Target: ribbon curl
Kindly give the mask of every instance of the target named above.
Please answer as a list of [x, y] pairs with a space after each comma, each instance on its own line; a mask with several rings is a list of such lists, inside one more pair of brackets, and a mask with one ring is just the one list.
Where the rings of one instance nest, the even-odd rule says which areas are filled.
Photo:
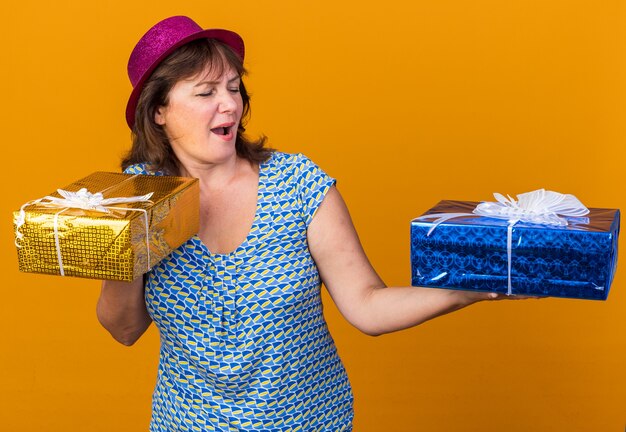
[[509, 196], [506, 197], [498, 193], [493, 193], [497, 202], [482, 202], [470, 213], [440, 213], [421, 216], [416, 220], [435, 218], [433, 225], [428, 232], [427, 237], [431, 234], [439, 224], [458, 217], [479, 216], [508, 220], [507, 233], [508, 284], [507, 295], [512, 295], [511, 271], [512, 263], [512, 236], [513, 226], [519, 222], [525, 222], [537, 224], [557, 226], [568, 226], [568, 217], [581, 217], [587, 215], [590, 211], [573, 195], [560, 193], [543, 189], [517, 195], [517, 201]]

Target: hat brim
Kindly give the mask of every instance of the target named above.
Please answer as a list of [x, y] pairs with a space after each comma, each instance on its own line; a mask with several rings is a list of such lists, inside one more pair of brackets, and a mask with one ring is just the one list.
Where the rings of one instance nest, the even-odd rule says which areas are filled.
[[220, 29], [207, 29], [189, 35], [182, 39], [165, 51], [158, 57], [150, 65], [134, 87], [127, 103], [126, 112], [126, 120], [128, 125], [132, 130], [134, 126], [137, 103], [145, 82], [160, 63], [176, 49], [188, 43], [198, 39], [215, 39], [221, 41], [232, 49], [244, 60], [245, 48], [243, 40], [237, 33], [228, 30]]

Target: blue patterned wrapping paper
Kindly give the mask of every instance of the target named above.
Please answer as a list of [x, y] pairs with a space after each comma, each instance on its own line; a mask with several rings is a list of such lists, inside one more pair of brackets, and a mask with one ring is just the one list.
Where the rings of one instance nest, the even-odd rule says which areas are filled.
[[[619, 210], [592, 208], [586, 218], [568, 218], [568, 226], [551, 226], [519, 222], [514, 225], [512, 236], [511, 282], [513, 294], [606, 300], [616, 267], [620, 214]], [[451, 219], [440, 224], [428, 236], [428, 232], [433, 226], [433, 219], [411, 221], [411, 240], [412, 285], [430, 287], [503, 293], [507, 293], [508, 286], [507, 229], [508, 221], [499, 219], [474, 216], [468, 216]], [[471, 213], [478, 202], [444, 200], [424, 214], [459, 213]]]

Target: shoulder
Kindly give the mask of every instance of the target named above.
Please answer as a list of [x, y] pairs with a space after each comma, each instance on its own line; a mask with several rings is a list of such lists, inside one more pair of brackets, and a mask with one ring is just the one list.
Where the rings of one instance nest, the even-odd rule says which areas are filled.
[[271, 172], [270, 176], [288, 185], [293, 188], [304, 197], [313, 198], [316, 200], [324, 195], [330, 187], [336, 183], [335, 179], [329, 175], [308, 157], [300, 153], [296, 154], [291, 154], [276, 152], [269, 161], [270, 165], [269, 171]]
[[305, 155], [301, 153], [292, 154], [275, 151], [269, 159], [263, 164], [267, 164], [270, 169], [293, 174], [298, 174], [304, 172], [315, 170], [321, 170], [318, 165]]
[[137, 163], [128, 166], [123, 172], [126, 174], [143, 175], [158, 175], [160, 176], [165, 174], [161, 171], [156, 171], [151, 169], [148, 163]]

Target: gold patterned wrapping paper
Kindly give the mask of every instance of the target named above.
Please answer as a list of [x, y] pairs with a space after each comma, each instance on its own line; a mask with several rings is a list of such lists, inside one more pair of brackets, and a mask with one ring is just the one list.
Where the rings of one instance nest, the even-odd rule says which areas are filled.
[[[111, 280], [130, 281], [143, 274], [191, 237], [197, 233], [199, 226], [199, 184], [197, 179], [167, 176], [134, 175], [104, 172], [96, 172], [64, 188], [65, 191], [76, 192], [83, 188], [92, 193], [102, 192], [104, 198], [129, 197], [153, 193], [149, 202], [124, 203], [107, 206], [111, 213], [73, 208], [50, 207], [42, 203], [29, 204], [23, 207], [24, 212], [14, 212], [14, 223], [20, 271], [28, 272]], [[146, 241], [146, 215], [148, 222], [148, 241]], [[143, 209], [147, 212], [127, 210], [120, 209]], [[58, 192], [49, 196], [62, 198]], [[55, 231], [55, 214], [57, 219], [56, 236]]]

